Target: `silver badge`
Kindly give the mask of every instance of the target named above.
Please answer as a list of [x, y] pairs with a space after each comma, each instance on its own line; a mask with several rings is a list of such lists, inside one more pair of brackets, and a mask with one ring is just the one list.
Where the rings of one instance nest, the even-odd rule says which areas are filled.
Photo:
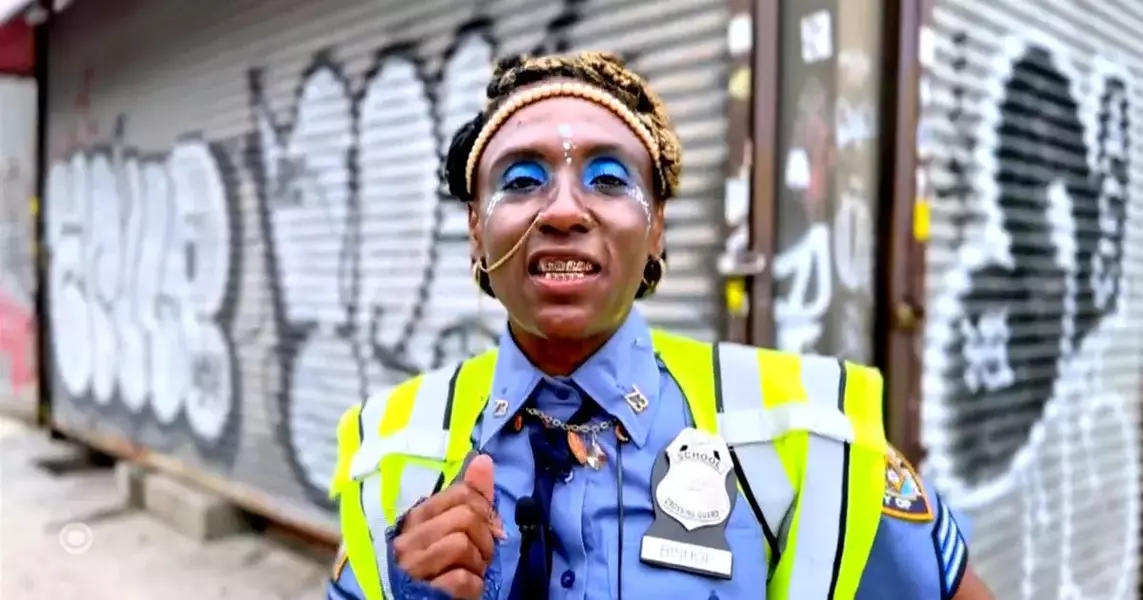
[[678, 522], [689, 532], [699, 528], [722, 524], [729, 518], [732, 506], [726, 484], [727, 476], [733, 467], [728, 447], [721, 437], [705, 433], [693, 428], [683, 429], [666, 449], [669, 465], [668, 471], [655, 489], [655, 500], [659, 508]]

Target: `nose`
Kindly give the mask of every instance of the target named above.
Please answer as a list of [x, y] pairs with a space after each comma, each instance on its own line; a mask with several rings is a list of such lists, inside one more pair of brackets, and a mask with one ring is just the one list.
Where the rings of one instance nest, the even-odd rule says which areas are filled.
[[552, 200], [538, 215], [538, 226], [542, 233], [558, 235], [565, 235], [577, 233], [586, 233], [595, 227], [595, 221], [587, 210], [573, 185], [560, 185], [554, 192], [555, 196]]

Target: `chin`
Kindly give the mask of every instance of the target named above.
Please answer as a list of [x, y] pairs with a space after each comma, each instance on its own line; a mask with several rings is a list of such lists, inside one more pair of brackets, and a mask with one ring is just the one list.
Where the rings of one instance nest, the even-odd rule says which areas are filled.
[[538, 311], [534, 317], [534, 324], [539, 333], [545, 338], [579, 339], [587, 337], [596, 333], [597, 325], [594, 312], [580, 307], [560, 306], [558, 307], [546, 307]]

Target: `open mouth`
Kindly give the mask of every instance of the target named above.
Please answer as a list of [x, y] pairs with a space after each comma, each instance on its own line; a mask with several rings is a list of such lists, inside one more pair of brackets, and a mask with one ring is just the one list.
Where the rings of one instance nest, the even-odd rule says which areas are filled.
[[578, 258], [562, 257], [542, 257], [529, 262], [529, 274], [535, 278], [547, 283], [574, 282], [582, 281], [599, 274], [601, 270], [601, 266], [591, 261]]

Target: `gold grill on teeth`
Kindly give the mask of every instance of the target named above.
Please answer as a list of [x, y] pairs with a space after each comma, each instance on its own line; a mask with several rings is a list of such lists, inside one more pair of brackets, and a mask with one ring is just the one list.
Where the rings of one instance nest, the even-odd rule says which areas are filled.
[[558, 259], [542, 259], [538, 265], [538, 270], [542, 273], [586, 273], [592, 271], [592, 264], [586, 261], [571, 259], [566, 260]]
[[622, 102], [607, 92], [586, 84], [575, 82], [556, 82], [525, 89], [510, 97], [488, 120], [476, 138], [466, 164], [466, 183], [468, 193], [473, 193], [474, 174], [481, 155], [490, 139], [503, 125], [511, 115], [525, 107], [545, 99], [559, 97], [572, 97], [590, 101], [609, 110], [621, 118], [641, 141], [655, 162], [659, 160], [659, 150], [657, 142], [640, 118]]

